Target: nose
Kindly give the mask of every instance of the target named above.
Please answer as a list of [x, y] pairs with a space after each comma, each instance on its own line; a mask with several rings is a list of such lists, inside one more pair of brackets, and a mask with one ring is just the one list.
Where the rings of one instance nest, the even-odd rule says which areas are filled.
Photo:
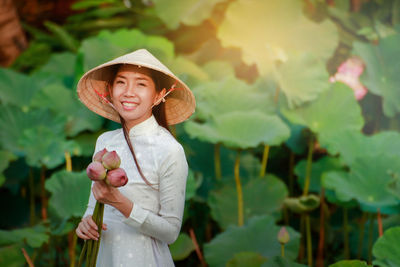
[[134, 83], [130, 83], [126, 86], [125, 90], [124, 94], [126, 95], [124, 96], [136, 96], [136, 87]]

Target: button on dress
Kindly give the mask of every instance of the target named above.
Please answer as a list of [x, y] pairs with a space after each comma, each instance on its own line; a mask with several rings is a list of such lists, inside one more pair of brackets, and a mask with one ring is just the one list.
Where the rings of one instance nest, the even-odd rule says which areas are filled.
[[[124, 217], [118, 210], [109, 205], [105, 204], [103, 221], [107, 226], [107, 230], [102, 232], [100, 246], [97, 261], [97, 266], [104, 267], [153, 266], [160, 267], [174, 266], [168, 245], [174, 242], [179, 234], [181, 226], [185, 200], [185, 192], [188, 167], [183, 148], [167, 130], [158, 124], [155, 118], [153, 116], [131, 128], [129, 134], [136, 157], [143, 174], [152, 186], [147, 185], [140, 175], [134, 161], [121, 129], [106, 132], [99, 136], [96, 143], [95, 153], [105, 148], [109, 151], [115, 150], [121, 158], [121, 167], [126, 171], [129, 182], [118, 190], [133, 202], [133, 208], [128, 218]], [[87, 208], [84, 217], [93, 213], [96, 201], [91, 191]]]

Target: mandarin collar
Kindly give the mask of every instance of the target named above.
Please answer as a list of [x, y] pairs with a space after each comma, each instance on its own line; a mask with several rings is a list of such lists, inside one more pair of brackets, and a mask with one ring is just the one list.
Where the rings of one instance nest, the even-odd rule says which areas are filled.
[[153, 114], [149, 118], [142, 122], [132, 127], [129, 131], [129, 136], [132, 137], [149, 134], [153, 133], [157, 128], [158, 126], [158, 124]]

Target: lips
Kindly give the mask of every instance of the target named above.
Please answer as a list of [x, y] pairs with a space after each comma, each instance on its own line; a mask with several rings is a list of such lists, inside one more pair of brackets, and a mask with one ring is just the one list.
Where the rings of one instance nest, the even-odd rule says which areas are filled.
[[125, 101], [121, 103], [123, 104], [122, 105], [125, 110], [131, 110], [137, 107], [138, 105], [138, 103], [136, 102]]

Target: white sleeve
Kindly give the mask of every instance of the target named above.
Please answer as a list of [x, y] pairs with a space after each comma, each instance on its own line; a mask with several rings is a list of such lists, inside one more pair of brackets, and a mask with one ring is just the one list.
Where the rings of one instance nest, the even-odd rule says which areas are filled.
[[181, 226], [185, 201], [186, 182], [188, 173], [188, 167], [185, 155], [182, 146], [176, 149], [168, 156], [167, 163], [162, 165], [160, 173], [160, 184], [159, 188], [160, 210], [158, 214], [154, 214], [154, 213], [141, 207], [135, 203], [129, 217], [124, 220], [125, 223], [137, 228], [143, 233], [169, 244], [173, 243], [177, 238], [179, 234]]
[[[90, 194], [89, 199], [87, 206], [87, 208], [82, 218], [86, 217], [88, 215], [92, 215], [95, 207], [96, 201], [96, 200], [94, 197], [92, 190], [90, 190]], [[93, 161], [93, 158], [96, 153], [104, 148], [104, 143], [103, 145], [100, 139], [101, 136], [99, 136], [96, 141], [95, 150], [93, 154], [92, 159]], [[94, 184], [92, 180], [91, 187], [92, 188]]]

